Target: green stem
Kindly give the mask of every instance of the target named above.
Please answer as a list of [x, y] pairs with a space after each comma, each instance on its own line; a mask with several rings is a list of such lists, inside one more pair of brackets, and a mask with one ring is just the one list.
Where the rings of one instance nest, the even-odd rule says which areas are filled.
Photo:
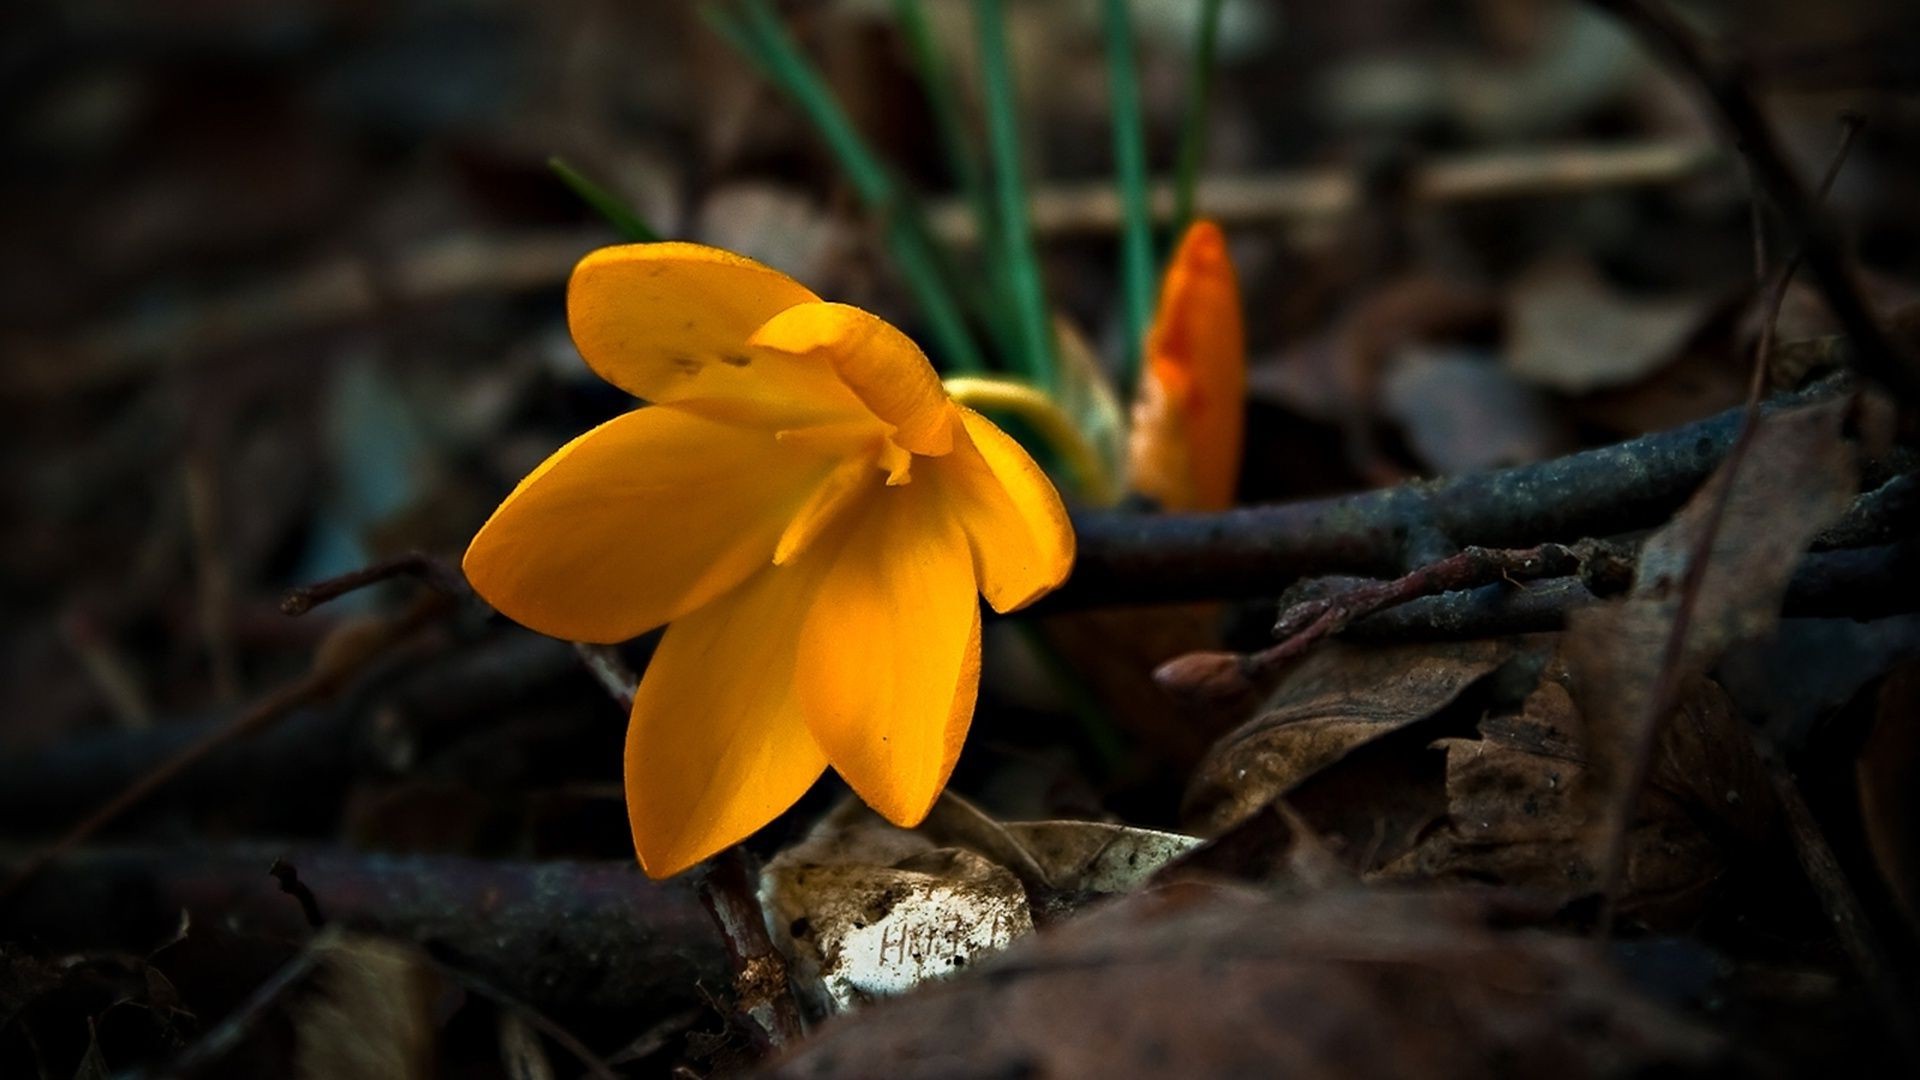
[[922, 0], [893, 0], [893, 8], [904, 35], [918, 75], [931, 103], [935, 124], [952, 177], [975, 212], [983, 235], [992, 228], [992, 209], [979, 156], [969, 136], [958, 92], [936, 40]]
[[998, 264], [1005, 275], [1005, 291], [1017, 314], [1021, 347], [1017, 356], [1023, 372], [1045, 387], [1051, 387], [1053, 380], [1051, 342], [1044, 289], [1029, 219], [1026, 187], [1020, 160], [1016, 92], [1006, 32], [1004, 8], [1001, 0], [974, 0], [974, 14], [980, 52], [999, 226]]
[[1110, 505], [1118, 499], [1117, 479], [1109, 474], [1099, 455], [1085, 435], [1054, 399], [1033, 386], [1011, 380], [976, 377], [951, 377], [943, 385], [953, 400], [976, 410], [1003, 412], [1020, 417], [1053, 450], [1072, 478], [1081, 496], [1096, 506]]
[[[970, 132], [959, 89], [939, 45], [923, 0], [893, 0], [893, 7], [917, 73], [932, 106], [934, 121], [951, 175], [973, 213], [981, 241], [979, 254], [989, 268], [997, 263], [994, 209], [980, 156]], [[967, 292], [968, 301], [1004, 356], [1013, 356], [1020, 349], [1020, 338], [1004, 303], [995, 302], [992, 286], [976, 286]]]
[[1153, 240], [1148, 200], [1146, 150], [1129, 0], [1105, 0], [1104, 12], [1115, 160], [1123, 211], [1121, 265], [1126, 334], [1122, 352], [1121, 385], [1129, 393], [1136, 379], [1155, 297]]
[[1172, 236], [1179, 237], [1194, 214], [1197, 178], [1205, 147], [1206, 126], [1214, 78], [1214, 59], [1223, 0], [1204, 0], [1188, 82], [1188, 99], [1177, 163], [1175, 207], [1172, 222]]
[[941, 255], [932, 234], [894, 177], [867, 145], [820, 76], [785, 29], [768, 0], [744, 0], [744, 18], [713, 4], [702, 10], [718, 31], [738, 48], [798, 105], [827, 145], [867, 210], [882, 222], [887, 247], [923, 313], [938, 353], [951, 369], [973, 372], [984, 370], [984, 361], [948, 282]]
[[574, 193], [610, 223], [628, 240], [641, 243], [658, 242], [663, 238], [617, 197], [583, 175], [558, 156], [548, 158], [548, 166]]

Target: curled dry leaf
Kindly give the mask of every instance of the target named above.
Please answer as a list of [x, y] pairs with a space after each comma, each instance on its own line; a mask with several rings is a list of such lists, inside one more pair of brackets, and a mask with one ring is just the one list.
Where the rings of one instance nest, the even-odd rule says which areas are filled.
[[1469, 642], [1377, 648], [1335, 644], [1315, 650], [1284, 676], [1256, 717], [1221, 740], [1197, 769], [1187, 793], [1186, 818], [1203, 834], [1216, 835], [1255, 815], [1272, 801], [1364, 745], [1437, 713], [1513, 654], [1511, 645], [1496, 641]]
[[[1572, 613], [1563, 652], [1573, 694], [1585, 717], [1589, 766], [1582, 792], [1590, 807], [1588, 840], [1596, 854], [1608, 844], [1647, 724], [1664, 719], [1651, 714], [1690, 561], [1699, 553], [1705, 560], [1685, 640], [1676, 653], [1680, 684], [1704, 672], [1734, 642], [1753, 638], [1772, 629], [1792, 570], [1815, 536], [1845, 511], [1859, 483], [1855, 453], [1840, 435], [1851, 401], [1844, 399], [1765, 415], [1731, 478], [1724, 464], [1668, 524], [1653, 534], [1643, 547], [1632, 592], [1623, 600]], [[1709, 549], [1700, 553], [1701, 541], [1717, 510], [1721, 516]]]
[[1534, 932], [1491, 929], [1500, 913], [1487, 898], [1456, 894], [1334, 891], [1288, 900], [1216, 885], [1167, 888], [1136, 895], [1022, 941], [978, 970], [831, 1024], [767, 1068], [775, 1077], [1101, 1076], [1475, 1077], [1489, 1075], [1552, 1075], [1564, 1078], [1703, 1074], [1728, 1063], [1721, 1039], [1635, 995], [1585, 941]]
[[312, 978], [315, 994], [294, 1000], [290, 1012], [296, 1038], [296, 1074], [313, 1080], [349, 1076], [424, 1076], [432, 1074], [437, 1056], [437, 1005], [448, 987], [427, 960], [411, 946], [366, 936], [328, 931], [308, 947], [320, 962]]
[[775, 937], [792, 959], [795, 980], [819, 1011], [838, 1012], [961, 970], [1034, 931], [1036, 906], [1050, 916], [1068, 911], [1088, 897], [1129, 891], [1200, 842], [1192, 837], [1099, 822], [1059, 821], [1000, 823], [949, 792], [919, 830], [897, 829], [854, 801], [825, 818], [806, 839], [772, 859], [762, 875], [761, 893]]
[[[1579, 796], [1587, 767], [1583, 719], [1565, 685], [1564, 672], [1550, 669], [1517, 714], [1483, 718], [1477, 739], [1449, 738], [1436, 744], [1446, 752], [1446, 816], [1414, 848], [1371, 875], [1372, 880], [1494, 884], [1523, 888], [1566, 899], [1589, 893], [1597, 886], [1596, 870], [1585, 849], [1586, 809]], [[1657, 750], [1653, 774], [1632, 822], [1622, 911], [1648, 925], [1673, 927], [1692, 917], [1737, 854], [1762, 840], [1772, 819], [1772, 800], [1766, 778], [1724, 690], [1702, 677], [1691, 685]]]

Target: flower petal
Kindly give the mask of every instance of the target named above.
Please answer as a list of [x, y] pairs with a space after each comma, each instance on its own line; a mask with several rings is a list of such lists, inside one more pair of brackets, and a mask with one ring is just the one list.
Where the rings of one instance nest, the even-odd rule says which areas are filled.
[[791, 806], [825, 770], [826, 758], [809, 733], [796, 696], [796, 640], [818, 573], [804, 568], [766, 568], [731, 593], [670, 625], [649, 665], [635, 698], [625, 748], [625, 789], [635, 847], [644, 870], [655, 878], [673, 875], [753, 833]]
[[951, 773], [970, 722], [979, 675], [979, 608], [965, 539], [933, 485], [912, 483], [880, 489], [863, 501], [855, 515], [809, 558], [821, 561], [823, 577], [801, 632], [798, 670], [801, 702], [809, 728], [832, 765], [864, 801], [892, 822], [909, 828], [923, 819]]
[[1072, 569], [1076, 546], [1075, 534], [1056, 488], [1020, 444], [973, 410], [960, 407], [966, 444], [936, 464], [940, 486], [950, 499], [970, 545], [976, 578], [989, 604], [1001, 614], [1019, 609], [1060, 585]]
[[568, 321], [576, 344], [587, 363], [602, 378], [643, 399], [657, 403], [685, 401], [705, 403], [711, 413], [729, 406], [749, 414], [772, 413], [777, 423], [859, 410], [859, 404], [828, 368], [776, 353], [763, 354], [747, 347], [748, 338], [770, 318], [796, 305], [818, 302], [813, 293], [784, 274], [746, 258], [718, 249], [682, 241], [607, 247], [588, 254], [574, 269], [568, 289]]
[[779, 539], [773, 557], [775, 565], [787, 565], [804, 553], [818, 537], [854, 506], [863, 494], [880, 485], [881, 477], [873, 454], [846, 456], [818, 485], [796, 513]]
[[926, 355], [907, 336], [886, 321], [856, 307], [835, 303], [799, 303], [770, 318], [752, 337], [752, 343], [767, 352], [831, 368], [875, 415], [897, 429], [892, 437], [903, 448], [922, 455], [944, 455], [953, 448], [953, 407]]
[[707, 603], [770, 561], [779, 537], [808, 494], [832, 467], [832, 460], [778, 443], [771, 431], [719, 423], [666, 406], [633, 411], [599, 426], [564, 446], [521, 482], [475, 537], [462, 564], [476, 591], [503, 614], [539, 632], [578, 641], [613, 642], [631, 638]]

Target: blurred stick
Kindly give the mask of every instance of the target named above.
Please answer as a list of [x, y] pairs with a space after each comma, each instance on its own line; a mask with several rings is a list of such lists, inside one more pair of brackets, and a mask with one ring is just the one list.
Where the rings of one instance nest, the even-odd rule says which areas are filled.
[[219, 749], [271, 726], [302, 706], [332, 697], [368, 664], [422, 628], [438, 621], [454, 607], [446, 596], [428, 592], [400, 614], [370, 622], [343, 626], [323, 645], [307, 674], [276, 689], [230, 722], [213, 729], [159, 763], [30, 858], [18, 863], [0, 886], [0, 903], [4, 903], [41, 871]]
[[1702, 96], [1731, 137], [1774, 206], [1791, 241], [1821, 289], [1834, 316], [1851, 340], [1855, 366], [1907, 402], [1920, 401], [1920, 362], [1886, 331], [1867, 301], [1851, 265], [1837, 225], [1793, 167], [1767, 119], [1742, 67], [1711, 57], [1700, 39], [1664, 6], [1645, 0], [1588, 0], [1618, 19], [1640, 38], [1643, 44]]
[[[1668, 140], [1616, 146], [1577, 144], [1443, 157], [1413, 167], [1409, 181], [1409, 198], [1416, 204], [1434, 205], [1504, 198], [1545, 197], [1672, 183], [1702, 175], [1725, 156], [1716, 146], [1695, 140]], [[1195, 201], [1205, 207], [1207, 216], [1229, 228], [1238, 225], [1306, 225], [1334, 221], [1356, 210], [1364, 201], [1364, 184], [1358, 169], [1332, 168], [1243, 176], [1217, 176], [1198, 179]], [[1110, 181], [1050, 185], [1033, 189], [1029, 207], [1033, 231], [1044, 236], [1111, 234], [1124, 219], [1122, 202]], [[929, 207], [932, 228], [956, 244], [979, 241], [969, 208], [963, 202], [947, 201]], [[1177, 213], [1175, 185], [1162, 181], [1151, 185], [1150, 208], [1156, 222], [1171, 223]]]
[[11, 336], [0, 342], [7, 359], [0, 395], [50, 394], [98, 387], [152, 373], [156, 361], [168, 356], [204, 357], [278, 338], [371, 320], [390, 309], [386, 305], [425, 306], [465, 296], [557, 288], [585, 252], [607, 242], [604, 228], [454, 234], [397, 251], [376, 266], [367, 257], [345, 257], [317, 262], [293, 274], [170, 309], [159, 318], [140, 315], [106, 323], [103, 329], [74, 339], [50, 341]]
[[[684, 882], [649, 882], [631, 861], [545, 861], [536, 863], [439, 856], [381, 856], [324, 847], [196, 846], [192, 848], [85, 849], [75, 852], [17, 895], [0, 920], [6, 938], [34, 938], [54, 946], [117, 947], [143, 953], [173, 934], [184, 909], [196, 925], [219, 925], [238, 933], [295, 942], [309, 937], [306, 917], [262, 870], [278, 855], [299, 866], [301, 876], [325, 899], [329, 926], [382, 934], [422, 944], [436, 958], [550, 1014], [575, 1020], [581, 1013], [630, 1022], [635, 1015], [696, 1004], [695, 986], [726, 981], [727, 960], [692, 889]], [[0, 870], [21, 866], [19, 859], [0, 853]]]

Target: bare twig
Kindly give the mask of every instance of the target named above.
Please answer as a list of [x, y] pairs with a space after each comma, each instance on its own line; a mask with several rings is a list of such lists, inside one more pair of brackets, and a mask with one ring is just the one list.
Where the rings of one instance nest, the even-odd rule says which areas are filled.
[[718, 928], [734, 970], [733, 981], [739, 1013], [747, 1020], [750, 1028], [769, 1050], [784, 1047], [800, 1037], [802, 1033], [800, 1009], [791, 989], [785, 959], [771, 942], [757, 896], [747, 854], [737, 844], [711, 860], [699, 889], [702, 903]]
[[623, 709], [631, 708], [640, 679], [614, 646], [575, 642], [573, 647], [583, 663], [596, 680]]
[[325, 926], [325, 919], [320, 910], [317, 899], [310, 887], [301, 881], [296, 867], [282, 858], [275, 857], [267, 872], [278, 881], [280, 889], [297, 900], [309, 927], [317, 930]]
[[1908, 402], [1920, 400], [1920, 362], [1886, 331], [1868, 303], [1846, 255], [1839, 229], [1790, 164], [1741, 68], [1714, 59], [1694, 33], [1664, 7], [1650, 0], [1589, 0], [1595, 6], [1614, 15], [1640, 37], [1645, 45], [1699, 92], [1731, 135], [1781, 218], [1793, 247], [1801, 254], [1853, 346], [1851, 356], [1858, 369]]
[[390, 259], [338, 258], [316, 262], [295, 273], [190, 304], [173, 317], [157, 319], [140, 312], [76, 339], [48, 342], [8, 335], [0, 344], [9, 361], [0, 380], [0, 396], [52, 394], [112, 384], [152, 372], [156, 359], [174, 355], [213, 358], [262, 341], [369, 320], [390, 308], [429, 305], [466, 295], [507, 293], [560, 286], [582, 253], [609, 240], [605, 229], [567, 229], [513, 233], [448, 235], [412, 247]]
[[[1570, 613], [1602, 601], [1580, 577], [1539, 580], [1520, 590], [1502, 583], [1417, 599], [1358, 621], [1341, 635], [1345, 639], [1374, 643], [1394, 643], [1423, 640], [1461, 640], [1565, 629]], [[1786, 617], [1871, 619], [1920, 611], [1920, 544], [1910, 543], [1880, 547], [1815, 553], [1804, 558], [1788, 586], [1780, 612]]]
[[1167, 662], [1153, 676], [1164, 689], [1188, 697], [1229, 698], [1248, 692], [1305, 653], [1313, 645], [1339, 633], [1361, 618], [1423, 596], [1474, 588], [1501, 580], [1512, 582], [1570, 574], [1584, 559], [1583, 553], [1559, 544], [1545, 544], [1522, 550], [1500, 550], [1472, 547], [1391, 581], [1366, 583], [1292, 605], [1281, 614], [1273, 631], [1280, 643], [1253, 654], [1218, 652], [1191, 653]]
[[376, 563], [312, 584], [291, 589], [283, 596], [280, 606], [283, 613], [290, 616], [303, 615], [317, 606], [352, 592], [399, 577], [412, 577], [445, 595], [456, 596], [467, 592], [464, 578], [459, 571], [435, 556], [416, 551]]
[[[1672, 183], [1703, 174], [1724, 156], [1717, 148], [1699, 141], [1657, 141], [1623, 146], [1571, 144], [1448, 157], [1417, 165], [1408, 179], [1409, 197], [1425, 205], [1520, 197], [1541, 197]], [[1310, 224], [1338, 220], [1362, 205], [1366, 185], [1358, 170], [1337, 168], [1234, 177], [1201, 178], [1196, 201], [1223, 225]], [[1031, 202], [1035, 232], [1049, 236], [1110, 233], [1119, 228], [1121, 209], [1115, 186], [1109, 179], [1079, 184], [1052, 184], [1036, 189]], [[948, 240], [963, 244], [977, 242], [977, 222], [969, 206], [957, 201], [933, 205], [929, 223]], [[1171, 184], [1157, 184], [1151, 193], [1151, 208], [1156, 220], [1169, 221], [1175, 209]]]

